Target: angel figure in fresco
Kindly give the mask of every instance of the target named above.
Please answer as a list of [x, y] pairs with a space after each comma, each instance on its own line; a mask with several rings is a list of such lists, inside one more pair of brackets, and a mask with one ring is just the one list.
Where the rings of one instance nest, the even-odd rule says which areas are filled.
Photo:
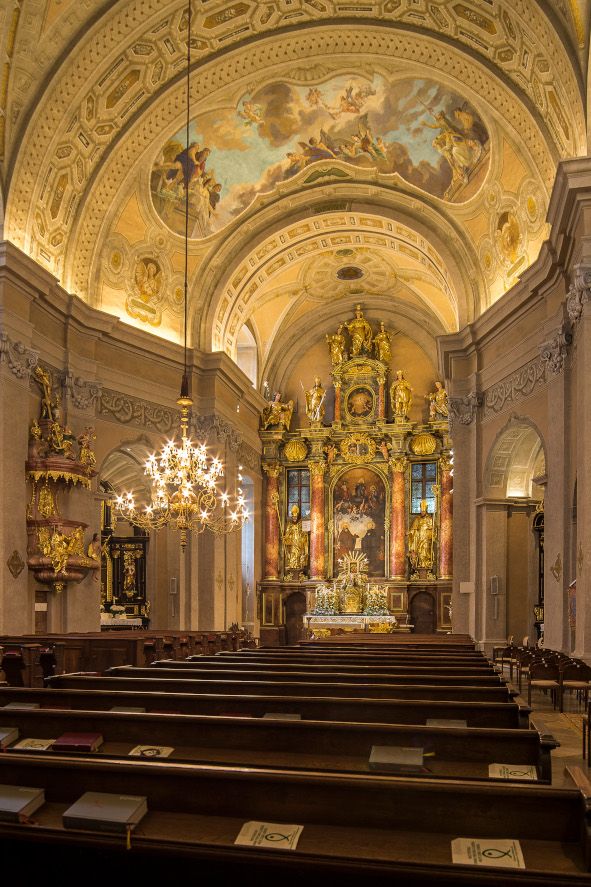
[[147, 259], [142, 259], [137, 262], [134, 276], [137, 289], [142, 302], [147, 303], [159, 295], [162, 279], [161, 271], [156, 263]]
[[455, 115], [458, 122], [456, 126], [443, 111], [435, 112], [432, 108], [427, 108], [435, 122], [422, 121], [422, 126], [440, 131], [431, 144], [446, 159], [452, 171], [452, 187], [458, 183], [467, 184], [469, 171], [475, 166], [481, 156], [483, 148], [481, 143], [478, 139], [471, 137], [474, 122], [473, 116], [460, 110], [460, 114]]
[[171, 162], [161, 164], [160, 168], [167, 169], [165, 180], [165, 188], [172, 191], [179, 183], [186, 189], [190, 187], [194, 179], [202, 177], [205, 172], [206, 162], [212, 150], [208, 147], [201, 147], [198, 142], [192, 141], [188, 148], [183, 149], [176, 154]]
[[243, 119], [244, 125], [249, 126], [253, 124], [257, 125], [263, 122], [262, 111], [262, 107], [248, 100], [244, 100], [242, 104], [242, 109], [238, 111], [238, 116]]
[[325, 134], [321, 129], [320, 138], [310, 137], [307, 143], [301, 141], [298, 143], [301, 149], [301, 153], [307, 158], [307, 164], [313, 163], [319, 160], [337, 158], [335, 153], [326, 143], [325, 138]]

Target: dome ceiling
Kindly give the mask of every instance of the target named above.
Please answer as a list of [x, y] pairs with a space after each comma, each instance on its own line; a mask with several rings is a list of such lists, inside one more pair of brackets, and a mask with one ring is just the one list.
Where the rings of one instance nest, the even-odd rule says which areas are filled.
[[365, 6], [296, 0], [282, 4], [209, 2], [196, 6], [193, 39], [191, 149], [184, 151], [183, 112], [186, 4], [159, 0], [81, 3], [23, 0], [0, 19], [7, 60], [0, 97], [0, 142], [6, 209], [4, 235], [54, 273], [68, 290], [130, 323], [175, 340], [181, 326], [184, 175], [190, 177], [190, 263], [194, 344], [234, 354], [241, 327], [248, 322], [265, 359], [278, 345], [282, 325], [312, 311], [319, 317], [357, 296], [423, 325], [434, 335], [460, 328], [502, 295], [535, 258], [546, 235], [545, 211], [558, 160], [587, 152], [582, 77], [577, 55], [586, 25], [579, 3], [563, 0], [549, 17], [535, 0], [499, 0], [491, 5], [473, 0], [377, 0]]

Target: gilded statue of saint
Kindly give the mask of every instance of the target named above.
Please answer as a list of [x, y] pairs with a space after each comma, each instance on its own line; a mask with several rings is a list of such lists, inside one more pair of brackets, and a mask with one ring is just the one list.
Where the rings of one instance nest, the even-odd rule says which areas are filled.
[[433, 547], [433, 516], [427, 512], [427, 501], [422, 499], [420, 514], [414, 519], [408, 534], [408, 554], [411, 565], [416, 572], [419, 568], [432, 569], [434, 560]]
[[326, 335], [326, 340], [329, 346], [331, 361], [333, 366], [339, 366], [346, 358], [346, 343], [345, 338], [342, 332], [343, 328], [343, 324], [341, 324], [338, 329], [337, 333], [333, 335]]
[[305, 392], [306, 404], [306, 415], [312, 424], [320, 424], [325, 414], [325, 408], [324, 404], [326, 392], [322, 386], [321, 381], [319, 377], [315, 377], [314, 386]]
[[435, 381], [435, 391], [425, 396], [430, 401], [429, 408], [429, 420], [436, 420], [442, 417], [447, 419], [449, 415], [448, 400], [448, 396], [446, 391], [440, 381]]
[[384, 363], [389, 363], [392, 357], [391, 346], [391, 334], [386, 331], [385, 328], [384, 322], [380, 322], [380, 330], [374, 338], [374, 347], [376, 359]]
[[412, 389], [408, 382], [404, 379], [403, 371], [399, 369], [396, 373], [396, 378], [390, 388], [390, 395], [392, 408], [395, 418], [408, 419], [412, 403]]
[[262, 418], [262, 430], [266, 430], [272, 426], [279, 426], [288, 432], [293, 412], [293, 399], [285, 403], [281, 402], [281, 396], [279, 392], [276, 392], [273, 400], [263, 409]]
[[52, 391], [52, 378], [49, 372], [39, 365], [35, 368], [34, 375], [41, 387], [43, 393], [42, 397], [40, 418], [53, 421], [54, 417], [53, 412]]
[[299, 507], [295, 504], [291, 507], [289, 522], [283, 535], [283, 540], [285, 555], [285, 565], [286, 571], [294, 571], [298, 573], [303, 571], [307, 568], [308, 560], [308, 533], [302, 530]]
[[361, 305], [355, 305], [355, 318], [346, 324], [347, 329], [351, 337], [351, 356], [358, 356], [362, 353], [371, 353], [372, 341], [372, 333], [370, 325], [363, 316]]

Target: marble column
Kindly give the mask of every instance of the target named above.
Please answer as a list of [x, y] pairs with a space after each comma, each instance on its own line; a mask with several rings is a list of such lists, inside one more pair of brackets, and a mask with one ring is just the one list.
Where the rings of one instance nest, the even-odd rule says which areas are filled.
[[452, 462], [450, 454], [443, 453], [439, 462], [440, 472], [441, 501], [440, 508], [440, 533], [439, 556], [439, 578], [448, 579], [452, 577], [453, 567], [453, 501], [452, 490], [453, 486], [452, 469]]
[[310, 461], [308, 464], [310, 471], [311, 497], [311, 521], [310, 544], [310, 578], [316, 580], [325, 579], [325, 507], [324, 476], [326, 468], [326, 463], [319, 461]]
[[341, 421], [341, 386], [335, 383], [334, 387], [335, 389], [334, 412], [334, 421]]
[[408, 460], [403, 456], [396, 456], [390, 462], [392, 495], [391, 500], [390, 543], [390, 578], [406, 579], [406, 513], [405, 490], [405, 473]]
[[265, 513], [265, 550], [264, 579], [279, 579], [279, 537], [280, 533], [278, 512], [279, 482], [280, 465], [276, 463], [263, 463], [263, 469], [267, 475], [266, 488]]

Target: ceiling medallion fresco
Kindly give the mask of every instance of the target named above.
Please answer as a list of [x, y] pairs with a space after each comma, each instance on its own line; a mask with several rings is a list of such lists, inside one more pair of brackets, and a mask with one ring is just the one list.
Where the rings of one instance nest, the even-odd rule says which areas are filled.
[[474, 195], [484, 180], [488, 168], [490, 135], [477, 112], [464, 98], [431, 80], [386, 78], [376, 73], [371, 80], [355, 75], [339, 75], [313, 87], [274, 82], [243, 96], [235, 109], [223, 109], [201, 115], [190, 124], [190, 149], [184, 149], [185, 134], [183, 129], [166, 142], [151, 169], [150, 187], [153, 204], [162, 221], [174, 232], [184, 234], [185, 182], [189, 183], [190, 237], [203, 238], [221, 229], [248, 208], [257, 195], [271, 191], [278, 183], [287, 181], [315, 163], [337, 161], [387, 174], [399, 174], [404, 180], [445, 201], [459, 204]]

